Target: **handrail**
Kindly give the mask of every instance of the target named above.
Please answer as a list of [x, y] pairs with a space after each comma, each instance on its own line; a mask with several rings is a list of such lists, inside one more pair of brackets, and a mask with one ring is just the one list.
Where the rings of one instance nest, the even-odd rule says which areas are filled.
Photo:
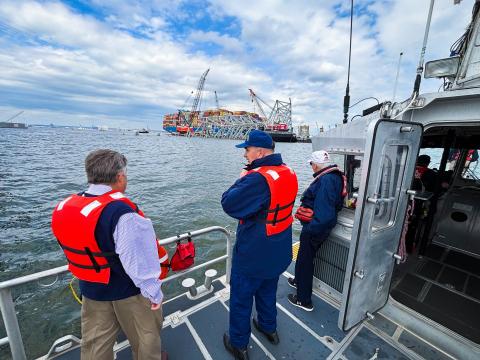
[[[9, 343], [13, 360], [26, 360], [25, 350], [19, 327], [18, 321], [15, 310], [15, 305], [12, 298], [11, 289], [20, 285], [28, 283], [52, 276], [62, 274], [68, 272], [68, 265], [62, 266], [0, 282], [0, 308], [7, 335], [8, 336], [0, 339], [0, 344], [5, 344]], [[195, 237], [212, 232], [221, 232], [225, 235], [227, 244], [227, 254], [197, 265], [171, 276], [168, 277], [162, 281], [167, 282], [204, 267], [226, 260], [226, 277], [227, 283], [229, 283], [232, 260], [232, 250], [233, 246], [230, 232], [225, 228], [218, 226], [213, 226], [158, 240], [159, 245], [167, 245], [182, 240]]]
[[39, 272], [20, 277], [0, 282], [0, 290], [11, 288], [24, 284], [37, 280], [38, 280], [55, 275], [59, 275], [68, 271], [68, 265], [65, 265], [58, 267]]
[[222, 227], [218, 226], [213, 226], [202, 229], [193, 231], [163, 239], [158, 240], [159, 245], [166, 245], [182, 240], [199, 236], [208, 233], [217, 231], [225, 234], [227, 239], [227, 254], [204, 263], [195, 266], [171, 276], [170, 276], [163, 280], [163, 282], [167, 282], [199, 269], [221, 261], [226, 259], [226, 280], [228, 284], [230, 281], [230, 274], [232, 258], [232, 245], [230, 236], [230, 232], [226, 229]]
[[466, 175], [470, 175], [473, 180], [478, 180], [476, 181], [480, 180], [479, 178], [473, 170], [469, 168], [467, 168], [463, 176], [464, 178]]

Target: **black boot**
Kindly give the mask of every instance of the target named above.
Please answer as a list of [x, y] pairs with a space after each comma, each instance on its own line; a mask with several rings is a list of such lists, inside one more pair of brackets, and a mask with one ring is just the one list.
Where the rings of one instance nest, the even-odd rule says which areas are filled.
[[265, 335], [269, 342], [275, 345], [279, 343], [279, 339], [277, 331], [275, 331], [271, 333], [264, 331], [259, 325], [256, 319], [254, 317], [253, 319], [253, 323], [256, 329], [260, 332]]
[[224, 333], [223, 338], [223, 342], [226, 349], [233, 355], [235, 359], [240, 360], [249, 360], [248, 351], [247, 353], [247, 348], [243, 349], [234, 347], [230, 342], [230, 341], [229, 337], [227, 333]]

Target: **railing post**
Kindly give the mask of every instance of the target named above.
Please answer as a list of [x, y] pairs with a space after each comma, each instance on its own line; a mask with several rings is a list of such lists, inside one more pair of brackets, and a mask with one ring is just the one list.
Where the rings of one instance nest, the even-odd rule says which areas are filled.
[[13, 301], [10, 288], [0, 289], [0, 308], [6, 331], [8, 339], [13, 360], [26, 360], [26, 356], [21, 335]]
[[232, 263], [232, 259], [233, 245], [231, 235], [231, 233], [227, 231], [226, 235], [227, 239], [227, 251], [226, 270], [226, 281], [229, 285], [230, 279]]

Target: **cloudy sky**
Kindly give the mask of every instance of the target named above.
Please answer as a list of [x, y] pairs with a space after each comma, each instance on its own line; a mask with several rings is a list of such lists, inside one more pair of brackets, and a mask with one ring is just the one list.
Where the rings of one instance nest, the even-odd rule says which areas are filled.
[[[349, 32], [349, 1], [319, 0], [244, 0], [240, 1], [222, 0], [92, 0], [38, 1], [0, 0], [0, 122], [24, 109], [21, 119], [29, 123], [51, 123], [73, 125], [100, 125], [135, 128], [147, 126], [154, 129], [161, 129], [162, 115], [185, 106], [202, 73], [209, 67], [201, 109], [215, 108], [214, 91], [218, 93], [220, 106], [234, 110], [254, 110], [247, 91], [250, 87], [267, 103], [292, 98], [293, 122], [329, 127], [341, 121], [343, 97], [345, 91]], [[382, 100], [391, 99], [399, 53], [404, 52], [396, 100], [407, 98], [412, 90], [430, 0], [355, 0], [351, 89], [352, 102], [367, 96], [374, 96]], [[465, 0], [455, 6], [452, 0], [436, 0], [426, 60], [448, 57], [451, 44], [462, 34], [470, 19], [474, 0]], [[422, 91], [437, 91], [440, 84], [438, 80], [423, 80]], [[351, 117], [376, 102], [370, 99], [351, 109]]]

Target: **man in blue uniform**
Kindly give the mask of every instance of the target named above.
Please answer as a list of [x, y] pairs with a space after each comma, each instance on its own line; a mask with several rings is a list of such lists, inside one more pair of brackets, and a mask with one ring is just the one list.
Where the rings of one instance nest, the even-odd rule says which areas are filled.
[[227, 350], [233, 354], [236, 359], [248, 359], [247, 347], [251, 332], [250, 321], [254, 297], [257, 311], [257, 319], [253, 319], [254, 326], [273, 344], [277, 344], [279, 339], [276, 329], [276, 293], [279, 276], [290, 264], [292, 256], [292, 226], [293, 218], [291, 214], [298, 189], [296, 174], [283, 163], [281, 154], [274, 154], [274, 144], [271, 136], [262, 131], [252, 130], [245, 142], [236, 146], [245, 149], [244, 155], [248, 163], [241, 176], [222, 196], [222, 207], [227, 214], [239, 220], [236, 243], [234, 247], [230, 286], [230, 318], [229, 333], [224, 334], [224, 344]]
[[343, 198], [346, 194], [345, 178], [336, 165], [331, 162], [329, 154], [324, 150], [313, 152], [308, 161], [313, 171], [314, 180], [302, 195], [301, 206], [295, 215], [303, 225], [300, 237], [300, 246], [295, 268], [295, 278], [288, 279], [289, 285], [297, 289], [297, 294], [289, 294], [288, 299], [290, 303], [307, 311], [313, 311], [313, 304], [311, 299], [314, 267], [313, 262], [316, 253], [320, 246], [327, 238], [331, 230], [336, 224], [338, 211], [342, 208]]

